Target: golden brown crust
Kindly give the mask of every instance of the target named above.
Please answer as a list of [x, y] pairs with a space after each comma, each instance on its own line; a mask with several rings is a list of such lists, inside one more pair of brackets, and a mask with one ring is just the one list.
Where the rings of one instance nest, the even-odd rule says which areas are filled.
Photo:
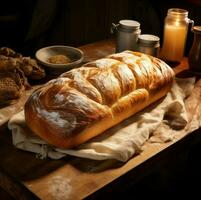
[[65, 73], [58, 78], [49, 82], [43, 87], [35, 91], [26, 103], [25, 108], [25, 118], [28, 125], [34, 132], [49, 143], [58, 147], [65, 148], [70, 148], [78, 145], [101, 133], [105, 130], [118, 123], [157, 100], [166, 94], [170, 88], [174, 75], [172, 69], [159, 59], [136, 52], [126, 51], [121, 53], [108, 56], [108, 58], [101, 59], [86, 64], [82, 67]]

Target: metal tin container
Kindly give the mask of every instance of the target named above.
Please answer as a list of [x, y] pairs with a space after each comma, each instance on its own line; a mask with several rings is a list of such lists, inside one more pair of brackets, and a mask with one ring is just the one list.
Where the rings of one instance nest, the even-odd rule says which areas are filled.
[[140, 23], [136, 21], [130, 20], [121, 20], [120, 19], [119, 24], [112, 24], [112, 32], [116, 32], [116, 52], [121, 52], [125, 50], [137, 50], [137, 42], [138, 36], [139, 36], [141, 32], [140, 27]]
[[147, 34], [143, 34], [138, 37], [138, 51], [143, 53], [151, 55], [155, 57], [159, 57], [160, 38], [154, 35]]

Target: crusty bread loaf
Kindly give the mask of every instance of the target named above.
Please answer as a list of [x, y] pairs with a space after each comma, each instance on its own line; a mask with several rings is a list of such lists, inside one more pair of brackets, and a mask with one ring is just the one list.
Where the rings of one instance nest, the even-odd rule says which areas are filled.
[[30, 129], [50, 144], [62, 148], [72, 148], [98, 135], [107, 129], [127, 118], [164, 96], [170, 90], [174, 75], [173, 70], [165, 63], [159, 59], [138, 52], [127, 51], [120, 53], [111, 55], [106, 58], [100, 59], [86, 64], [79, 68], [70, 71], [63, 74], [58, 78], [50, 81], [45, 85], [34, 92], [25, 104], [25, 119]]

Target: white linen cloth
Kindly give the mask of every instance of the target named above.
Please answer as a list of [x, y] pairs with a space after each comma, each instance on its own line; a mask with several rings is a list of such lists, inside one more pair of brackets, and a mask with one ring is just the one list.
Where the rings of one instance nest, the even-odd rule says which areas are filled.
[[98, 160], [111, 159], [116, 159], [125, 162], [137, 153], [143, 150], [142, 149], [143, 144], [151, 137], [153, 142], [157, 142], [157, 140], [154, 136], [159, 134], [160, 142], [166, 142], [174, 139], [172, 133], [173, 129], [183, 129], [188, 122], [188, 116], [184, 104], [184, 100], [191, 92], [194, 86], [195, 80], [194, 78], [189, 78], [187, 79], [175, 81], [170, 91], [165, 98], [147, 108], [141, 112], [126, 120], [96, 137], [74, 149], [60, 149], [49, 145], [44, 141], [32, 133], [31, 132], [26, 125], [24, 117], [24, 112], [22, 111], [13, 116], [8, 123], [8, 127], [12, 132], [13, 143], [17, 148], [36, 153], [40, 158], [44, 158], [48, 157], [54, 159], [59, 159], [67, 155], [70, 155], [87, 158]]

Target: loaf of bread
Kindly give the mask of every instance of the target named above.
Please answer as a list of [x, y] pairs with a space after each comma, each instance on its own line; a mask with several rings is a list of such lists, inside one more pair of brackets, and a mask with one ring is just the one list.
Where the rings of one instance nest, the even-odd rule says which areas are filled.
[[113, 126], [149, 105], [167, 94], [171, 87], [174, 76], [173, 70], [165, 63], [159, 59], [137, 52], [125, 51], [121, 53], [111, 55], [106, 58], [101, 59], [85, 64], [81, 67], [72, 70], [63, 74], [56, 79], [50, 81], [45, 85], [34, 92], [25, 104], [25, 116], [26, 122], [32, 131], [50, 144], [60, 148], [71, 148], [83, 143], [96, 136], [102, 133], [107, 129]]

